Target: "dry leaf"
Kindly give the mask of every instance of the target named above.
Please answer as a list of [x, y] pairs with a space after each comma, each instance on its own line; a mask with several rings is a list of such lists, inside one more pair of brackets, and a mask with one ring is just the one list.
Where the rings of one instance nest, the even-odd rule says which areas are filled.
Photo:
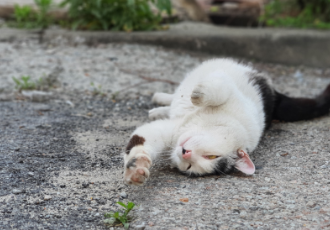
[[181, 198], [180, 201], [183, 202], [188, 202], [190, 200], [187, 198]]

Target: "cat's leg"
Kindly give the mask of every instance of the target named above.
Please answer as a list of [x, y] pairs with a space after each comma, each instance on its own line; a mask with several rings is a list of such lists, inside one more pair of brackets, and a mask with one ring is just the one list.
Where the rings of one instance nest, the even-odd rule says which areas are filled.
[[145, 181], [150, 175], [149, 169], [151, 166], [153, 161], [157, 159], [160, 155], [165, 150], [171, 147], [172, 138], [176, 123], [175, 121], [166, 119], [168, 120], [160, 120], [149, 123], [142, 126], [138, 128], [134, 131], [128, 144], [126, 148], [126, 152], [124, 156], [124, 180], [126, 184], [142, 185]]
[[191, 102], [196, 106], [206, 107], [207, 106], [218, 106], [222, 105], [227, 102], [231, 95], [233, 91], [234, 84], [231, 78], [224, 73], [220, 71], [216, 72], [203, 78], [194, 88], [191, 95]]
[[164, 119], [169, 118], [170, 107], [168, 106], [164, 106], [166, 107], [161, 107], [155, 108], [149, 111], [149, 118], [152, 119]]
[[164, 105], [170, 105], [172, 101], [174, 96], [173, 94], [161, 93], [155, 93], [152, 99], [152, 102], [157, 104]]

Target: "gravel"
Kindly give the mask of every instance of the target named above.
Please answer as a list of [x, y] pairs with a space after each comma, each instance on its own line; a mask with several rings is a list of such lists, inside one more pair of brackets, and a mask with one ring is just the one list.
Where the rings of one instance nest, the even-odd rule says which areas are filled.
[[[237, 174], [190, 178], [167, 166], [166, 160], [158, 162], [152, 169], [150, 179], [143, 187], [132, 187], [124, 185], [122, 179], [123, 164], [121, 154], [132, 131], [138, 126], [148, 121], [147, 111], [155, 106], [150, 101], [152, 92], [157, 91], [173, 92], [175, 86], [162, 82], [145, 82], [137, 74], [154, 78], [180, 81], [192, 67], [211, 56], [179, 52], [148, 46], [117, 44], [87, 46], [83, 44], [72, 46], [64, 42], [40, 45], [33, 41], [26, 41], [22, 43], [0, 43], [0, 84], [3, 94], [11, 93], [14, 86], [11, 76], [30, 75], [34, 79], [47, 74], [59, 65], [65, 70], [57, 77], [62, 86], [51, 90], [53, 94], [49, 101], [38, 103], [22, 99], [16, 91], [14, 99], [0, 102], [0, 191], [1, 229], [110, 229], [102, 223], [104, 213], [121, 209], [115, 202], [133, 201], [137, 205], [132, 212], [134, 219], [131, 225], [132, 229], [299, 229], [312, 229], [329, 228], [330, 215], [329, 192], [330, 180], [328, 164], [329, 158], [330, 117], [327, 116], [309, 121], [290, 123], [274, 122], [271, 129], [266, 132], [258, 148], [251, 156], [257, 168], [256, 174], [252, 176]], [[244, 59], [258, 69], [269, 73], [279, 91], [295, 96], [315, 96], [330, 82], [328, 70], [250, 62]], [[91, 82], [101, 86], [106, 95], [95, 94], [90, 87]], [[122, 96], [114, 100], [112, 93], [123, 89]], [[124, 68], [136, 74], [123, 73]], [[116, 57], [115, 61], [106, 58]]]

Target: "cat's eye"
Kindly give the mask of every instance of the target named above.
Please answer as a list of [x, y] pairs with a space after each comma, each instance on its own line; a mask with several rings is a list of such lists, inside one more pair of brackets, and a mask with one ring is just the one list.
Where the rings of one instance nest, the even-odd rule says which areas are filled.
[[189, 170], [190, 169], [192, 165], [190, 164], [188, 168], [186, 169]]
[[213, 155], [204, 155], [203, 157], [206, 159], [215, 159], [221, 156]]

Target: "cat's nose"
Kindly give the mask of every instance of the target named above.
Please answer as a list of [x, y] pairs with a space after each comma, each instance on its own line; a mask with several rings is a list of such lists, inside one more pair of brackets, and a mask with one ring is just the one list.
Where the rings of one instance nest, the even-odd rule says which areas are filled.
[[182, 155], [183, 159], [190, 159], [191, 157], [191, 151], [189, 150], [185, 150], [183, 147], [182, 150]]

